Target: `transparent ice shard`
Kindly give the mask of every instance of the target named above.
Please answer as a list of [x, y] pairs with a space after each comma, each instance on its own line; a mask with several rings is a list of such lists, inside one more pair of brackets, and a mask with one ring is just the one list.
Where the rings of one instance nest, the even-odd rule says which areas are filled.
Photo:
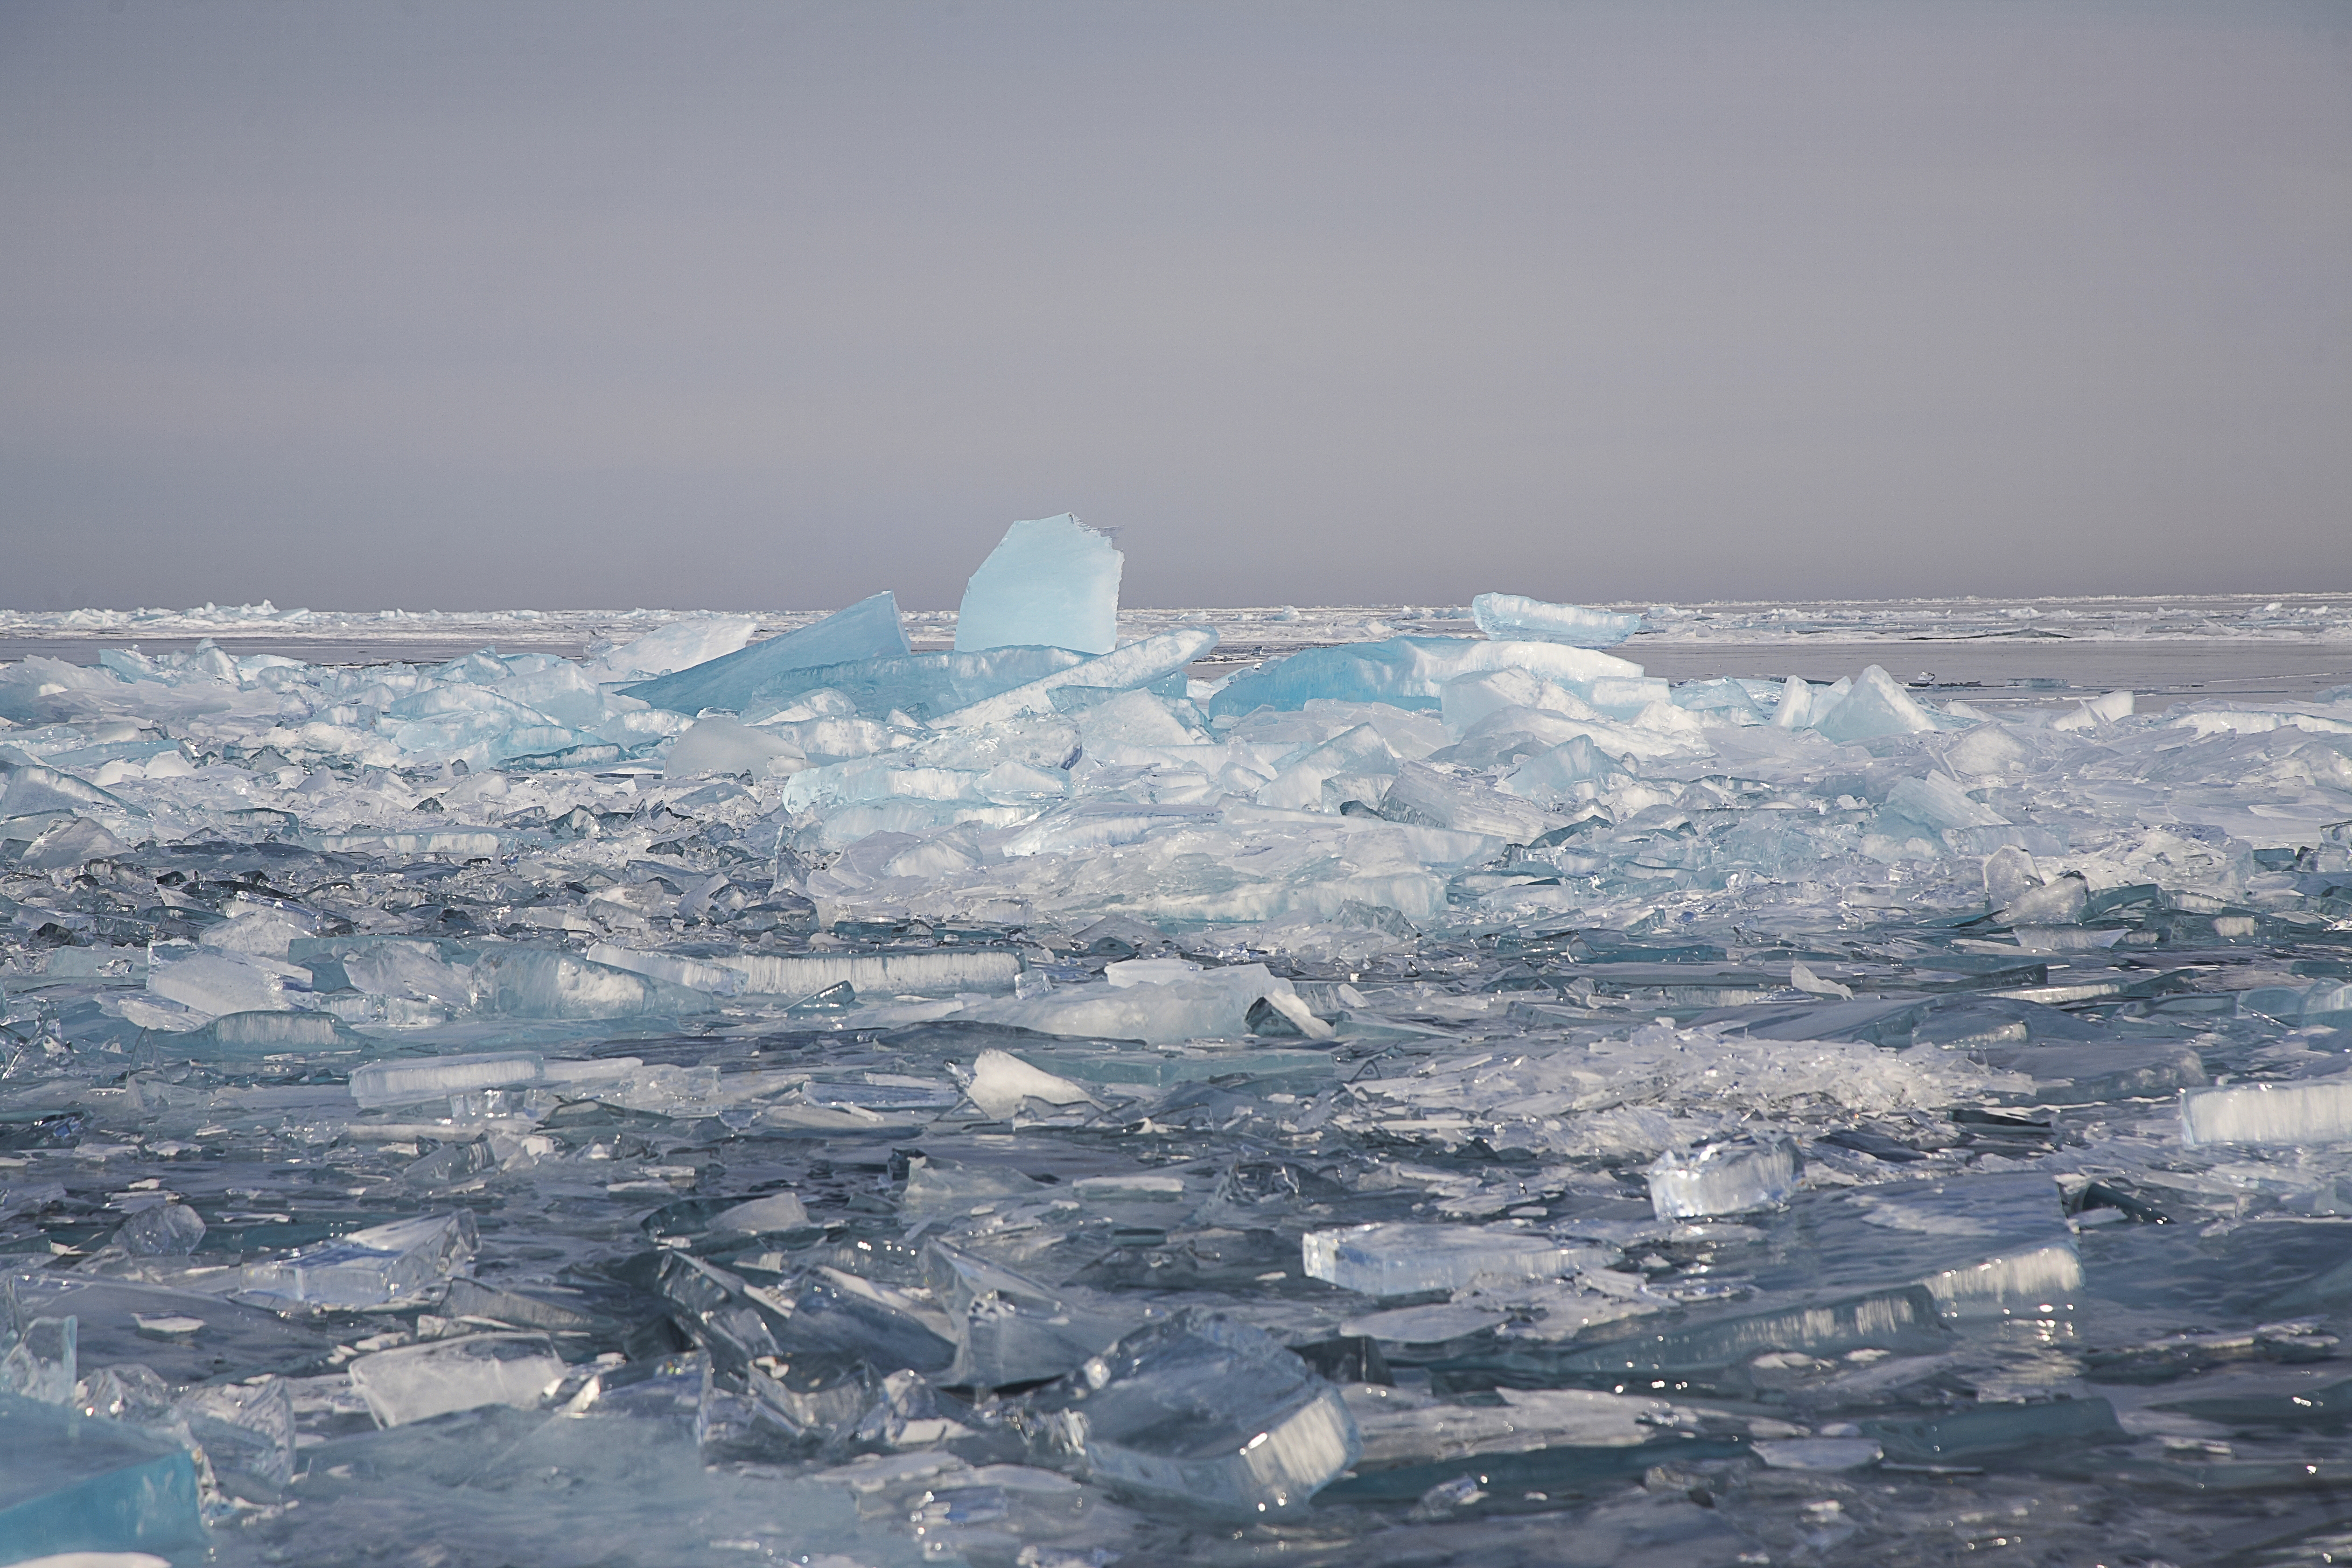
[[2352, 1139], [2352, 1079], [2329, 1079], [2305, 1082], [2267, 1082], [2186, 1089], [2180, 1097], [2179, 1121], [2184, 1142], [2193, 1145], [2230, 1143], [2271, 1146], [2340, 1143]]
[[1612, 646], [1640, 630], [1643, 620], [1640, 615], [1592, 610], [1580, 605], [1548, 603], [1521, 595], [1489, 593], [1477, 595], [1472, 603], [1473, 617], [1487, 637], [1502, 640], [1549, 641], [1592, 648]]
[[308, 983], [308, 971], [259, 955], [211, 950], [184, 944], [158, 942], [150, 949], [147, 989], [154, 994], [207, 1015], [287, 1009], [295, 1004], [288, 993], [289, 982]]
[[1136, 1306], [1096, 1298], [1091, 1292], [1071, 1289], [1056, 1289], [979, 1257], [934, 1242], [927, 1248], [925, 1260], [929, 1289], [952, 1324], [958, 1353], [943, 1380], [950, 1385], [992, 1388], [1063, 1376], [1139, 1325], [1146, 1313]]
[[1778, 1205], [1794, 1189], [1801, 1167], [1797, 1148], [1784, 1138], [1762, 1141], [1744, 1140], [1707, 1144], [1687, 1153], [1667, 1152], [1651, 1164], [1646, 1174], [1654, 1212], [1662, 1219], [1679, 1219], [1744, 1213]]
[[1594, 1260], [1592, 1249], [1566, 1247], [1542, 1233], [1506, 1226], [1444, 1226], [1398, 1222], [1307, 1232], [1302, 1241], [1303, 1269], [1309, 1277], [1374, 1296], [1395, 1296], [1435, 1289], [1456, 1290], [1483, 1279], [1500, 1281], [1556, 1279]]
[[216, 1018], [183, 1037], [182, 1049], [201, 1059], [220, 1060], [315, 1050], [348, 1050], [365, 1043], [336, 1016], [327, 1013], [264, 1010], [232, 1013]]
[[336, 1240], [298, 1250], [285, 1257], [244, 1265], [239, 1288], [244, 1295], [322, 1309], [364, 1309], [422, 1300], [470, 1259], [478, 1241], [472, 1212], [462, 1209], [355, 1230]]
[[30, 1401], [0, 1392], [0, 1548], [14, 1561], [78, 1553], [128, 1553], [200, 1552], [207, 1543], [201, 1520], [198, 1479], [191, 1455], [177, 1443], [125, 1423], [79, 1416], [58, 1404]]
[[495, 1053], [491, 1054], [397, 1059], [373, 1063], [354, 1070], [350, 1079], [351, 1094], [363, 1109], [424, 1103], [477, 1090], [533, 1082], [542, 1077], [542, 1059], [533, 1053]]
[[1040, 1454], [1108, 1486], [1145, 1493], [1223, 1516], [1252, 1518], [1297, 1510], [1356, 1460], [1360, 1446], [1354, 1422], [1337, 1390], [1261, 1331], [1215, 1313], [1188, 1308], [1168, 1321], [1137, 1330], [1064, 1379], [1024, 1399], [1016, 1416]]
[[798, 670], [908, 655], [909, 651], [893, 594], [886, 591], [836, 612], [815, 624], [630, 688], [629, 694], [655, 706], [691, 715], [710, 708], [740, 713]]
[[206, 1226], [195, 1210], [188, 1205], [174, 1201], [151, 1205], [132, 1215], [116, 1232], [116, 1244], [133, 1256], [174, 1256], [194, 1253], [205, 1234]]
[[395, 1427], [446, 1414], [495, 1405], [535, 1408], [565, 1376], [565, 1367], [544, 1335], [533, 1333], [485, 1332], [383, 1351], [354, 1359], [348, 1369], [351, 1381], [382, 1427]]
[[296, 1421], [289, 1387], [282, 1378], [268, 1377], [253, 1382], [198, 1386], [177, 1399], [173, 1407], [216, 1470], [250, 1474], [282, 1489], [291, 1480], [296, 1461]]
[[71, 1401], [79, 1376], [78, 1317], [70, 1314], [63, 1316], [34, 1316], [15, 1331], [4, 1356], [0, 1354], [0, 1394], [43, 1404], [64, 1405]]
[[1116, 644], [1118, 593], [1123, 556], [1107, 536], [1084, 525], [1072, 514], [1014, 522], [969, 581], [957, 615], [955, 647], [961, 653], [1010, 646], [1057, 647], [1088, 654], [1108, 654]]

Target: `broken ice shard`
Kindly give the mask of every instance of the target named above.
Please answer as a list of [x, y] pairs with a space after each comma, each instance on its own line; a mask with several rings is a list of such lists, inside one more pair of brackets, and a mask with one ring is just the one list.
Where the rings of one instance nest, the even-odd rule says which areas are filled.
[[1641, 629], [1643, 618], [1640, 615], [1594, 610], [1575, 605], [1551, 604], [1521, 595], [1492, 593], [1478, 595], [1472, 605], [1474, 620], [1490, 639], [1544, 641], [1596, 648], [1615, 645]]
[[740, 713], [796, 670], [909, 654], [894, 595], [887, 590], [835, 613], [812, 625], [630, 688], [629, 694], [654, 706], [692, 715], [709, 708]]
[[982, 1051], [975, 1062], [971, 1081], [966, 1086], [967, 1096], [986, 1114], [1000, 1121], [1012, 1116], [1032, 1099], [1053, 1107], [1093, 1103], [1093, 1097], [1083, 1086], [1047, 1072], [1005, 1051], [992, 1049]]
[[242, 1294], [327, 1309], [362, 1309], [419, 1300], [471, 1258], [478, 1241], [473, 1214], [463, 1209], [356, 1230], [337, 1240], [244, 1266], [239, 1287]]
[[1394, 1296], [1435, 1289], [1455, 1290], [1482, 1279], [1500, 1281], [1552, 1279], [1569, 1273], [1592, 1256], [1589, 1249], [1566, 1247], [1540, 1233], [1509, 1227], [1382, 1223], [1307, 1233], [1302, 1241], [1303, 1267], [1307, 1276], [1368, 1295]]
[[1021, 1401], [1015, 1417], [1043, 1458], [1073, 1466], [1093, 1480], [1231, 1516], [1254, 1517], [1297, 1509], [1356, 1460], [1360, 1447], [1356, 1426], [1338, 1391], [1262, 1331], [1218, 1314], [1187, 1308], [1170, 1321], [1139, 1329], [1071, 1374]]
[[944, 1379], [950, 1384], [993, 1388], [1063, 1376], [1135, 1328], [1143, 1313], [1135, 1308], [1118, 1310], [1081, 1290], [1057, 1290], [991, 1261], [934, 1242], [926, 1251], [927, 1278], [934, 1299], [947, 1310], [957, 1344], [956, 1361]]
[[[12, 1562], [74, 1553], [201, 1552], [205, 1543], [199, 1510], [198, 1480], [191, 1457], [181, 1445], [121, 1422], [84, 1417], [62, 1405], [0, 1394], [0, 1552]], [[152, 1557], [102, 1560], [153, 1562]]]
[[1914, 1286], [1829, 1301], [1729, 1313], [1709, 1321], [1634, 1335], [1591, 1349], [1570, 1350], [1559, 1363], [1566, 1370], [1612, 1373], [1691, 1373], [1736, 1366], [1761, 1353], [1791, 1352], [1817, 1357], [1843, 1356], [1860, 1349], [1915, 1353], [1941, 1349], [1947, 1342], [1935, 1301], [1925, 1288]]
[[542, 1074], [542, 1058], [532, 1053], [496, 1053], [484, 1055], [400, 1059], [373, 1063], [354, 1070], [350, 1080], [350, 1092], [363, 1109], [423, 1103], [480, 1089], [534, 1081]]
[[571, 953], [505, 946], [485, 953], [473, 966], [485, 1011], [508, 1017], [585, 1020], [703, 1013], [717, 1005], [708, 994], [650, 976], [604, 965]]
[[1829, 739], [1841, 742], [1857, 741], [1884, 735], [1931, 731], [1939, 727], [1937, 720], [1881, 667], [1867, 666], [1852, 687], [1836, 704], [1813, 721], [1812, 728]]
[[2186, 1089], [2181, 1096], [2179, 1117], [2184, 1142], [2192, 1145], [2223, 1143], [2283, 1146], [2342, 1142], [2352, 1139], [2352, 1079], [2331, 1079], [2298, 1083], [2258, 1083]]
[[1783, 1138], [1762, 1141], [1745, 1140], [1709, 1144], [1687, 1154], [1670, 1151], [1652, 1163], [1646, 1174], [1654, 1212], [1664, 1220], [1740, 1214], [1784, 1202], [1796, 1184], [1800, 1161], [1795, 1147]]
[[1081, 523], [1073, 514], [1013, 522], [991, 554], [971, 576], [957, 616], [955, 648], [962, 653], [1011, 646], [1056, 647], [1087, 654], [1108, 654], [1116, 644], [1118, 593], [1123, 556], [1106, 535]]
[[533, 1333], [485, 1332], [388, 1350], [356, 1358], [348, 1368], [352, 1383], [381, 1426], [391, 1428], [446, 1414], [495, 1405], [529, 1408], [537, 1405], [564, 1377], [564, 1366], [545, 1336]]

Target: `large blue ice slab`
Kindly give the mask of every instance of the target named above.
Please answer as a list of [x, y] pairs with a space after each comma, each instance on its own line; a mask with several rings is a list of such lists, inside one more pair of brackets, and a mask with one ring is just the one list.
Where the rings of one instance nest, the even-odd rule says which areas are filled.
[[813, 668], [902, 656], [912, 650], [901, 626], [894, 595], [887, 590], [836, 612], [808, 626], [743, 647], [738, 651], [629, 688], [629, 693], [656, 707], [692, 714], [713, 707], [740, 711], [793, 672]]
[[1004, 647], [1044, 646], [1097, 655], [1109, 652], [1116, 644], [1118, 590], [1124, 558], [1108, 538], [1067, 513], [1050, 518], [1013, 522], [995, 549], [971, 577], [959, 611], [955, 646], [958, 652], [976, 652]]

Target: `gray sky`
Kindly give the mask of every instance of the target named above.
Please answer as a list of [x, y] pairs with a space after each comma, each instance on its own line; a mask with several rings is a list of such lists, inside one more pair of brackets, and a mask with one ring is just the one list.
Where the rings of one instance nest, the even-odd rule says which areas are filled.
[[949, 605], [1007, 521], [1067, 510], [1122, 531], [1130, 604], [1458, 603], [1486, 588], [1593, 600], [2352, 587], [2352, 6], [2337, 4], [125, 4], [8, 2], [0, 20], [0, 603], [24, 608], [272, 599], [319, 607], [825, 606], [892, 586], [909, 605]]

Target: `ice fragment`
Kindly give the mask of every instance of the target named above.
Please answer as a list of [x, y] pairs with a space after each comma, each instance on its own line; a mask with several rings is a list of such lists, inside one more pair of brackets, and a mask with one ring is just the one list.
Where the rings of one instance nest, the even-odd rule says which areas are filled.
[[958, 613], [955, 647], [961, 653], [1011, 646], [1056, 647], [1088, 654], [1106, 654], [1115, 647], [1119, 584], [1123, 557], [1107, 536], [1083, 524], [1072, 514], [1012, 523], [992, 553], [971, 575]]

